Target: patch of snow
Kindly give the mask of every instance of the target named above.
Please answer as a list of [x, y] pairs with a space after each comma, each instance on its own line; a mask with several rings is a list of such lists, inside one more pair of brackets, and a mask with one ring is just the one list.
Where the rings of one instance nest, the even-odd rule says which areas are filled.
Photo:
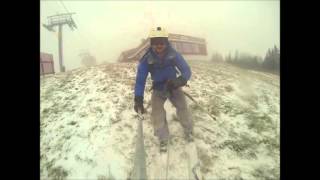
[[[40, 94], [41, 100], [40, 108], [41, 114], [41, 144], [40, 149], [41, 161], [41, 179], [62, 177], [66, 179], [93, 179], [114, 177], [119, 180], [128, 178], [133, 166], [137, 125], [137, 118], [133, 108], [133, 92], [137, 63], [115, 63], [85, 68], [79, 68], [69, 72], [42, 77]], [[186, 97], [195, 124], [194, 133], [201, 165], [201, 171], [205, 179], [224, 179], [229, 178], [236, 179], [279, 178], [279, 128], [280, 124], [279, 89], [279, 77], [261, 72], [249, 71], [221, 63], [215, 64], [208, 62], [189, 61], [193, 74], [191, 80], [187, 83], [191, 86], [183, 89], [194, 98], [202, 108]], [[180, 124], [176, 119], [175, 109], [168, 100], [165, 104], [166, 114], [171, 136], [169, 168], [169, 178], [187, 178], [187, 171], [185, 152], [185, 143], [183, 137], [183, 130]], [[143, 126], [147, 166], [147, 172], [149, 177], [157, 171], [158, 140], [154, 135], [150, 116], [151, 80], [149, 75], [147, 81], [144, 99], [147, 112]]]

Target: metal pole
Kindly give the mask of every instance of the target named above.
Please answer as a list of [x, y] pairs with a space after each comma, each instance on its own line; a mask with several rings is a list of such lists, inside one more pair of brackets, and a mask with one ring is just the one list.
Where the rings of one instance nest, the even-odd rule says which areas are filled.
[[59, 47], [59, 60], [60, 72], [65, 72], [65, 67], [63, 63], [63, 49], [62, 30], [62, 26], [66, 24], [73, 30], [73, 28], [76, 28], [76, 25], [74, 21], [71, 16], [72, 14], [76, 14], [74, 13], [62, 13], [64, 14], [59, 14], [52, 16], [48, 16], [48, 24], [43, 24], [44, 27], [50, 31], [55, 32], [55, 31], [53, 28], [53, 27], [58, 26], [58, 35], [59, 43], [58, 41]]
[[39, 75], [43, 75], [44, 73], [42, 61], [41, 56], [40, 58], [40, 65], [41, 73], [40, 71], [41, 74]]
[[59, 30], [58, 34], [59, 38], [59, 58], [60, 72], [65, 72], [65, 70], [63, 64], [63, 49], [62, 45], [63, 47], [62, 36], [62, 26], [64, 25], [60, 24], [59, 25]]
[[206, 110], [198, 103], [190, 96], [192, 95], [190, 95], [184, 91], [181, 91], [191, 100], [203, 111], [207, 113], [207, 115], [209, 115], [212, 119], [216, 121], [216, 117], [213, 116]]
[[44, 73], [44, 69], [43, 62], [41, 62], [41, 70], [43, 77], [45, 74]]
[[137, 136], [136, 149], [134, 161], [134, 168], [130, 179], [135, 180], [146, 180], [147, 178], [145, 153], [144, 145], [143, 130], [143, 125], [142, 125], [144, 117], [142, 114], [139, 114], [138, 117], [138, 128], [137, 132], [138, 134]]

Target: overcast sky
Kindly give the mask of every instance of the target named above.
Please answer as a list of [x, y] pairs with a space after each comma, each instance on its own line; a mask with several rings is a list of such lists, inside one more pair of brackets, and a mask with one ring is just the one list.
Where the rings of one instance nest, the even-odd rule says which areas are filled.
[[[278, 0], [263, 0], [211, 1], [111, 1], [62, 1], [48, 1], [41, 0], [41, 11], [40, 24], [47, 23], [47, 16], [53, 15], [66, 12], [66, 8], [69, 12], [76, 12], [73, 16], [78, 28], [73, 31], [67, 26], [63, 26], [63, 39], [64, 61], [67, 71], [81, 66], [79, 54], [82, 50], [88, 50], [96, 57], [98, 62], [115, 62], [122, 51], [138, 46], [142, 38], [146, 38], [151, 27], [160, 26], [166, 27], [170, 33], [175, 33], [201, 37], [205, 38], [208, 44], [208, 51], [210, 56], [215, 50], [225, 55], [230, 52], [233, 53], [236, 49], [240, 52], [245, 52], [264, 57], [267, 49], [275, 45], [280, 46], [280, 4]], [[50, 32], [40, 25], [40, 38], [41, 52], [45, 52], [53, 54], [55, 63], [55, 71], [59, 72], [58, 63], [58, 39], [57, 32]]]

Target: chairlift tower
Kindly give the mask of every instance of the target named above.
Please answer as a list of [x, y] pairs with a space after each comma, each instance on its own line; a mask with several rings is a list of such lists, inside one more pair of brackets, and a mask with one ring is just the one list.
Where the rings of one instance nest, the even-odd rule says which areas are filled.
[[63, 52], [62, 29], [63, 25], [68, 25], [71, 30], [74, 30], [74, 28], [78, 28], [77, 27], [73, 19], [72, 18], [72, 14], [76, 14], [74, 13], [61, 13], [52, 16], [48, 16], [48, 23], [43, 25], [48, 31], [55, 32], [55, 31], [53, 28], [56, 26], [58, 26], [58, 32], [59, 54], [59, 58], [60, 72], [65, 72], [65, 67], [63, 64]]

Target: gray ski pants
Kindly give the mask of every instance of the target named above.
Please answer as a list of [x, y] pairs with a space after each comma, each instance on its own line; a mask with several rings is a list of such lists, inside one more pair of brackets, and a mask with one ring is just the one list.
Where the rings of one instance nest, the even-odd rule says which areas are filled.
[[[158, 137], [160, 141], [164, 140], [168, 140], [169, 136], [169, 131], [167, 122], [166, 117], [166, 112], [164, 108], [164, 104], [167, 99], [168, 98], [164, 97], [163, 92], [155, 90], [153, 90], [151, 101], [152, 110], [151, 115], [151, 119], [154, 129], [154, 135]], [[184, 133], [188, 133], [192, 132], [193, 128], [193, 123], [192, 121], [190, 112], [189, 112], [185, 97], [183, 93], [181, 88], [172, 91], [172, 94], [169, 98], [170, 101], [176, 109], [176, 113], [181, 124], [184, 130]]]

